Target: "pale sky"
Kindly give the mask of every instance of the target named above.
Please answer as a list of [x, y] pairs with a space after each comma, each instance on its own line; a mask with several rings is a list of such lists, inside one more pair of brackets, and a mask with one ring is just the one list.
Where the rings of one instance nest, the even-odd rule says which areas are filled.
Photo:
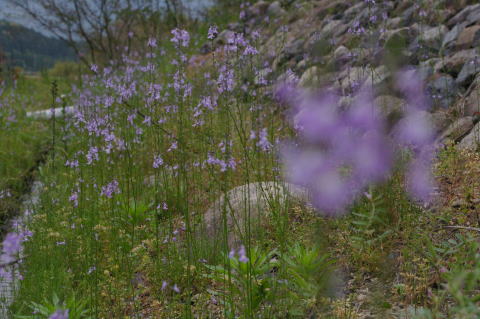
[[[7, 4], [4, 0], [0, 0], [0, 20], [6, 20], [18, 23], [26, 26], [48, 35], [48, 32], [42, 29], [37, 29], [39, 27], [32, 21], [31, 21], [29, 17], [23, 15], [21, 11]], [[215, 0], [183, 0], [184, 5], [191, 10], [201, 9], [211, 4]]]

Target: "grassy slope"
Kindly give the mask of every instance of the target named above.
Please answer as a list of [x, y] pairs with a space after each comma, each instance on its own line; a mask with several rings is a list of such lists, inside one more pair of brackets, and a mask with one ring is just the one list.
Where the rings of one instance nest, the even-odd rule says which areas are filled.
[[[63, 299], [81, 300], [99, 317], [118, 317], [141, 313], [155, 317], [179, 317], [186, 313], [215, 317], [226, 315], [219, 292], [226, 291], [234, 299], [242, 300], [242, 293], [237, 293], [189, 253], [193, 247], [195, 257], [202, 257], [205, 252], [195, 243], [188, 243], [187, 235], [181, 231], [187, 210], [203, 211], [223, 188], [230, 188], [249, 180], [268, 180], [275, 165], [271, 156], [251, 152], [252, 162], [259, 170], [252, 171], [249, 165], [242, 165], [233, 175], [223, 175], [216, 171], [194, 170], [174, 179], [166, 170], [152, 171], [150, 160], [154, 150], [164, 153], [170, 144], [153, 128], [146, 133], [145, 143], [132, 150], [130, 161], [120, 158], [113, 159], [118, 166], [114, 167], [103, 158], [93, 167], [83, 166], [81, 172], [85, 180], [103, 185], [113, 177], [122, 176], [121, 186], [130, 188], [111, 201], [98, 196], [99, 190], [87, 185], [81, 190], [86, 194], [76, 209], [68, 198], [79, 179], [79, 172], [63, 168], [64, 160], [90, 143], [86, 135], [78, 136], [66, 146], [57, 146], [57, 162], [48, 161], [40, 175], [46, 186], [43, 196], [43, 207], [38, 210], [31, 226], [36, 235], [27, 247], [28, 257], [25, 266], [26, 273], [14, 311], [25, 315], [32, 311], [26, 307], [32, 301], [41, 302], [55, 293]], [[272, 309], [262, 308], [262, 314], [267, 317], [278, 311], [300, 307], [300, 317], [317, 312], [333, 318], [355, 318], [370, 312], [379, 318], [409, 305], [424, 306], [446, 314], [453, 302], [469, 304], [464, 292], [455, 294], [454, 280], [461, 270], [476, 262], [474, 239], [469, 231], [447, 229], [446, 225], [472, 225], [478, 222], [471, 203], [477, 192], [474, 180], [477, 155], [467, 155], [448, 150], [441, 155], [438, 171], [444, 194], [450, 194], [452, 188], [458, 192], [457, 197], [467, 197], [457, 210], [446, 206], [447, 199], [434, 211], [426, 211], [409, 202], [401, 188], [401, 173], [386, 184], [372, 190], [373, 200], [364, 198], [352, 208], [353, 214], [337, 220], [317, 218], [305, 207], [295, 206], [280, 210], [268, 220], [264, 236], [251, 242], [265, 251], [273, 249], [289, 254], [288, 247], [300, 242], [309, 247], [318, 246], [334, 260], [346, 283], [345, 296], [332, 301], [320, 293], [303, 296], [277, 286], [274, 295], [279, 300]], [[219, 136], [232, 131], [232, 140], [237, 141], [243, 137], [234, 127], [224, 124], [234, 118], [232, 114], [221, 114], [211, 119], [210, 131], [199, 134], [190, 130], [183, 132], [190, 139], [189, 146], [198, 146], [197, 152], [208, 151], [205, 136]], [[244, 119], [245, 129], [253, 123], [247, 107], [258, 99], [240, 102], [238, 117]], [[282, 259], [278, 274], [279, 278], [291, 278], [289, 263]], [[145, 186], [144, 178], [154, 173], [163, 180], [163, 185]], [[163, 279], [182, 287], [180, 293], [160, 289]], [[179, 242], [164, 243], [164, 238], [180, 228]], [[163, 200], [168, 201], [169, 213], [158, 213], [154, 207]], [[8, 140], [15, 145], [21, 135], [9, 133]], [[267, 121], [280, 124], [281, 117], [274, 113]], [[182, 127], [175, 124], [168, 128], [177, 131]], [[123, 134], [132, 134], [124, 123]], [[216, 255], [216, 262], [222, 265], [222, 258]], [[265, 302], [269, 305], [268, 293], [264, 293]], [[167, 162], [174, 163], [175, 158], [166, 158]], [[20, 167], [31, 167], [30, 161]], [[289, 298], [297, 304], [288, 304]]]

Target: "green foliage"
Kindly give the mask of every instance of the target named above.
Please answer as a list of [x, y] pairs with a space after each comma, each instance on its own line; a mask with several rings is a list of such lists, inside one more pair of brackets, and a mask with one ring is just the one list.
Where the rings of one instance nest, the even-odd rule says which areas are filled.
[[89, 311], [86, 307], [87, 303], [83, 300], [79, 299], [73, 295], [69, 298], [63, 301], [54, 293], [51, 299], [49, 300], [45, 298], [43, 303], [31, 302], [28, 306], [32, 313], [32, 315], [15, 315], [14, 318], [23, 319], [31, 319], [48, 318], [54, 313], [59, 310], [68, 310], [68, 319], [89, 319], [94, 317], [89, 315]]
[[236, 317], [235, 313], [237, 312], [242, 315], [240, 316], [257, 313], [262, 305], [269, 301], [274, 301], [275, 295], [273, 289], [275, 285], [274, 276], [270, 273], [278, 262], [272, 258], [277, 254], [275, 250], [265, 253], [256, 247], [250, 249], [248, 262], [241, 262], [237, 256], [224, 256], [226, 263], [218, 266], [205, 265], [211, 272], [207, 277], [218, 282], [224, 282], [228, 288], [225, 292], [220, 293], [222, 301], [226, 304], [229, 317]]
[[288, 303], [288, 312], [293, 316], [304, 317], [306, 313], [312, 311], [317, 305], [321, 297], [325, 296], [331, 280], [330, 276], [333, 268], [333, 261], [328, 254], [322, 253], [321, 249], [317, 247], [306, 247], [298, 242], [289, 248], [282, 258], [284, 262], [285, 272], [285, 283], [290, 293], [285, 301]]
[[363, 199], [361, 204], [357, 205], [352, 213], [352, 217], [353, 233], [351, 239], [353, 246], [359, 250], [359, 254], [365, 254], [368, 256], [371, 250], [379, 247], [384, 240], [392, 233], [385, 221], [385, 211], [383, 207], [382, 195], [372, 195], [371, 193], [364, 199]]

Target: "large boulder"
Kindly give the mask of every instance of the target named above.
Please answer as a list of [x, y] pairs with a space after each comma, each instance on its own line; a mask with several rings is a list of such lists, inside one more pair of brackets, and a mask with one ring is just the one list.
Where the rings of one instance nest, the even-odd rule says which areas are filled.
[[[308, 192], [302, 187], [287, 183], [277, 182], [258, 182], [244, 185], [234, 188], [223, 195], [208, 209], [204, 215], [204, 222], [202, 230], [212, 241], [211, 245], [215, 246], [222, 245], [222, 238], [227, 238], [230, 247], [236, 247], [246, 240], [247, 232], [250, 231], [252, 236], [262, 231], [262, 223], [264, 224], [268, 216], [273, 213], [280, 213], [288, 204], [293, 202], [304, 203], [308, 203]], [[227, 235], [224, 232], [224, 228], [226, 224]]]

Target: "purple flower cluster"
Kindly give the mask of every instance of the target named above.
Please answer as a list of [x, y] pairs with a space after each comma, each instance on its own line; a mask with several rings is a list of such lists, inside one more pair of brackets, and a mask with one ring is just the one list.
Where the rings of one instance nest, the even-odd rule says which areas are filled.
[[331, 215], [344, 213], [346, 208], [370, 185], [381, 181], [389, 177], [394, 159], [393, 157], [399, 148], [407, 147], [414, 150], [415, 154], [408, 175], [409, 190], [415, 198], [426, 200], [433, 184], [430, 177], [428, 168], [433, 156], [433, 132], [425, 117], [420, 117], [419, 111], [426, 106], [422, 87], [413, 74], [411, 79], [405, 79], [406, 74], [402, 74], [403, 79], [408, 81], [401, 81], [404, 92], [410, 103], [405, 116], [395, 129], [393, 140], [387, 133], [386, 122], [373, 102], [372, 89], [364, 89], [358, 93], [348, 107], [342, 109], [339, 96], [332, 92], [314, 93], [295, 93], [292, 124], [298, 133], [299, 142], [285, 145], [282, 153], [288, 179], [293, 183], [305, 186], [311, 192], [312, 202], [319, 211]]
[[112, 198], [114, 194], [120, 194], [121, 192], [119, 186], [119, 184], [117, 180], [113, 180], [113, 181], [106, 185], [102, 187], [101, 195], [102, 195], [108, 198]]
[[[245, 263], [249, 261], [249, 259], [247, 256], [246, 250], [244, 245], [241, 245], [241, 246], [238, 251], [238, 256], [239, 256], [238, 260], [242, 263]], [[235, 258], [236, 254], [235, 250], [233, 248], [229, 253], [229, 258], [231, 259]]]
[[189, 33], [185, 30], [182, 30], [177, 28], [171, 31], [171, 32], [173, 36], [171, 40], [174, 43], [180, 46], [186, 47], [189, 45], [190, 37]]
[[213, 40], [218, 34], [218, 30], [216, 26], [210, 26], [208, 32], [207, 38], [211, 40]]

